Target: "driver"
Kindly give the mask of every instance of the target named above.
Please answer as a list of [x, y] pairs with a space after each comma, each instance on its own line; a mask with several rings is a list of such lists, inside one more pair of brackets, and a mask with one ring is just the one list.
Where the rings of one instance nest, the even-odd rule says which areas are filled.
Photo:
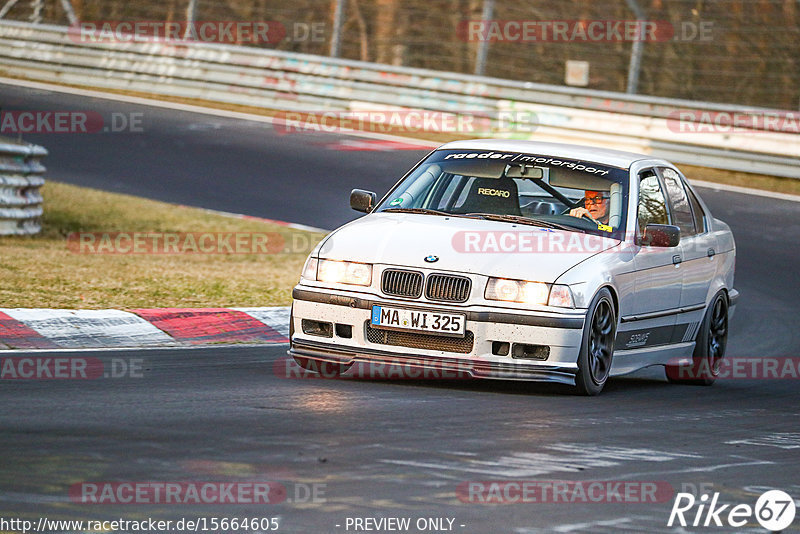
[[586, 190], [585, 194], [584, 203], [584, 207], [580, 207], [574, 208], [569, 211], [569, 215], [575, 217], [579, 218], [587, 215], [602, 224], [608, 224], [609, 216], [609, 200], [603, 196], [602, 192]]

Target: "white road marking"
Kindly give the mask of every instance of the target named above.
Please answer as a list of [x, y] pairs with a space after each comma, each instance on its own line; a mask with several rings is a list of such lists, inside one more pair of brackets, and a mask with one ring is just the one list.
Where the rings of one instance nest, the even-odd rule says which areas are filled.
[[589, 532], [596, 534], [627, 532], [643, 533], [641, 532], [658, 533], [685, 534], [689, 532], [681, 527], [666, 527], [667, 517], [663, 518], [663, 527], [654, 527], [653, 523], [659, 524], [660, 518], [655, 516], [651, 517], [645, 516], [631, 516], [624, 518], [591, 521], [550, 526], [545, 528], [515, 528], [514, 533], [519, 534], [542, 534], [554, 532], [558, 533]]
[[520, 427], [527, 428], [573, 427], [591, 425], [622, 425], [665, 422], [670, 423], [680, 421], [689, 421], [696, 422], [700, 420], [719, 419], [726, 419], [747, 416], [757, 417], [766, 413], [767, 409], [757, 408], [739, 410], [721, 410], [717, 412], [708, 412], [699, 414], [687, 413], [671, 413], [651, 415], [613, 415], [603, 419], [592, 417], [583, 419], [577, 418], [562, 418], [552, 421], [537, 421], [520, 423]]
[[44, 495], [29, 493], [4, 491], [0, 496], [0, 502], [27, 503], [35, 504], [54, 503], [69, 503], [71, 502], [68, 496], [62, 496]]
[[558, 454], [542, 453], [518, 452], [492, 459], [482, 459], [466, 458], [462, 461], [456, 460], [438, 462], [385, 459], [380, 462], [398, 465], [425, 468], [441, 471], [452, 471], [502, 477], [532, 477], [549, 473], [564, 472], [575, 473], [594, 468], [613, 467], [627, 461], [662, 462], [688, 458], [703, 458], [699, 455], [667, 452], [641, 448], [603, 447], [588, 449], [586, 445], [578, 444], [555, 444], [545, 447], [559, 452]]
[[632, 473], [625, 473], [625, 478], [632, 478], [646, 476], [675, 474], [701, 472], [711, 472], [734, 467], [738, 467], [760, 465], [774, 465], [775, 462], [763, 460], [753, 460], [750, 461], [735, 463], [720, 464], [708, 466], [702, 466], [690, 468], [671, 470], [648, 471], [644, 471]]
[[726, 444], [731, 445], [736, 445], [740, 444], [749, 445], [774, 447], [784, 449], [796, 449], [800, 448], [800, 433], [775, 433], [758, 437], [739, 440], [727, 441]]

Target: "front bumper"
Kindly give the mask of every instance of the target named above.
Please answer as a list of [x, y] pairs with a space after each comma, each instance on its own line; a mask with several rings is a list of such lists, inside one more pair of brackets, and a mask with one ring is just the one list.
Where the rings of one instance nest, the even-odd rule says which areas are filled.
[[[528, 380], [574, 384], [585, 311], [573, 310], [563, 314], [525, 313], [510, 313], [506, 310], [472, 306], [464, 307], [451, 307], [420, 302], [392, 301], [368, 295], [297, 287], [293, 293], [294, 300], [292, 320], [293, 332], [289, 354], [321, 362], [335, 363], [347, 368], [357, 364], [380, 364], [409, 366], [416, 369], [452, 372], [477, 378]], [[412, 306], [416, 308], [463, 313], [467, 315], [466, 328], [475, 338], [470, 349], [459, 352], [378, 343], [369, 340], [367, 329], [373, 304], [388, 306]], [[510, 355], [493, 355], [492, 342], [542, 345], [549, 347], [549, 354], [545, 360], [515, 358]], [[328, 337], [303, 333], [302, 323], [303, 319], [352, 326], [352, 337], [345, 338], [333, 333]]]
[[[506, 379], [551, 382], [575, 385], [576, 368], [521, 364], [513, 360], [509, 363], [485, 361], [473, 361], [467, 362], [459, 358], [435, 357], [403, 354], [364, 348], [342, 348], [328, 344], [304, 341], [293, 341], [288, 353], [294, 357], [299, 356], [320, 362], [333, 363], [343, 366], [345, 370], [360, 364], [381, 365], [404, 368], [409, 375], [411, 369], [422, 371], [415, 376], [441, 378], [460, 378], [467, 373], [471, 378], [492, 379]], [[382, 378], [392, 376], [391, 372], [382, 374], [374, 373]], [[406, 376], [398, 373], [398, 377]]]

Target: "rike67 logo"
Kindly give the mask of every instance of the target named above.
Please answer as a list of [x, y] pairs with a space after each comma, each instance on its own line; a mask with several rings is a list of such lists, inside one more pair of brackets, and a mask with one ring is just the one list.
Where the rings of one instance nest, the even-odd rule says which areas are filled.
[[789, 527], [795, 519], [796, 507], [793, 497], [781, 490], [769, 490], [762, 494], [757, 500], [754, 507], [748, 504], [718, 504], [719, 492], [715, 492], [710, 499], [708, 494], [704, 494], [697, 498], [691, 493], [678, 493], [673, 504], [667, 526], [720, 527], [724, 526], [737, 528], [744, 527], [754, 519], [764, 528], [773, 532], [781, 531]]

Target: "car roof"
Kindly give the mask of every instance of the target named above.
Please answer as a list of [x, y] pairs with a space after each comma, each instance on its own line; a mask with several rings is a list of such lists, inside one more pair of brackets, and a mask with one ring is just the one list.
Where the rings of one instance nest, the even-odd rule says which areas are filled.
[[625, 169], [629, 168], [634, 162], [642, 160], [653, 160], [652, 156], [604, 148], [570, 144], [517, 140], [489, 139], [476, 139], [474, 140], [455, 141], [442, 145], [439, 149], [494, 150], [501, 151], [527, 153], [531, 154], [587, 161]]

